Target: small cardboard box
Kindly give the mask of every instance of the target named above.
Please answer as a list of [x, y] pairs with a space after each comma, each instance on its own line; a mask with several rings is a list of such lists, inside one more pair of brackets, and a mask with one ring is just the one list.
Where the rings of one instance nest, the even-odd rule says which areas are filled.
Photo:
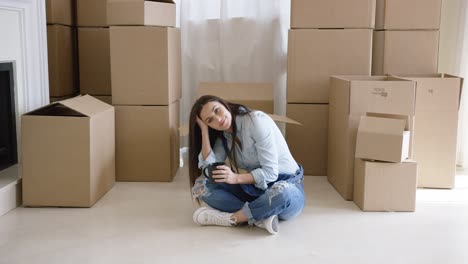
[[439, 29], [440, 27], [441, 14], [442, 0], [377, 0], [376, 20], [375, 25], [376, 29], [387, 29], [410, 30], [433, 29]]
[[109, 28], [78, 28], [79, 65], [80, 71], [79, 70], [80, 78], [80, 94], [103, 95], [111, 95], [111, 83], [110, 60], [110, 51]]
[[286, 140], [290, 149], [291, 153], [297, 162], [303, 166], [305, 175], [319, 176], [323, 176], [327, 175], [327, 162], [328, 148], [327, 144], [328, 132], [328, 104], [287, 104], [287, 116], [297, 121], [303, 125], [301, 126], [286, 124]]
[[115, 139], [114, 108], [90, 96], [80, 96], [57, 102], [22, 115], [22, 133], [23, 202], [26, 206], [90, 207], [108, 191], [112, 188], [115, 181]]
[[159, 26], [176, 27], [176, 4], [170, 0], [154, 0], [150, 1], [140, 0], [107, 0], [107, 21], [108, 25], [128, 25], [151, 26]]
[[115, 106], [116, 112], [116, 177], [117, 181], [160, 182], [171, 182], [179, 167], [179, 133], [178, 129], [179, 123], [179, 100], [167, 106]]
[[438, 70], [439, 30], [413, 31], [396, 31], [375, 31], [374, 36], [372, 60], [372, 75], [395, 74], [436, 74]]
[[76, 0], [77, 10], [77, 26], [82, 27], [108, 27], [107, 20], [107, 4], [108, 0]]
[[354, 167], [356, 139], [359, 122], [362, 116], [368, 113], [402, 115], [414, 117], [415, 109], [416, 81], [407, 80], [399, 78], [378, 76], [331, 76], [329, 114], [328, 155], [328, 180], [341, 195], [347, 200], [351, 200], [353, 196]]
[[76, 84], [76, 42], [72, 27], [59, 25], [48, 25], [47, 28], [48, 63], [49, 71], [49, 91], [51, 97], [58, 97], [77, 94], [78, 92], [78, 88]]
[[252, 109], [260, 110], [266, 113], [272, 114], [274, 112], [273, 93], [273, 86], [269, 83], [212, 83], [202, 82], [199, 86], [198, 96], [207, 95], [216, 95], [227, 101], [234, 103], [242, 104]]
[[331, 28], [335, 29], [340, 28], [348, 29], [353, 28], [374, 28], [375, 20], [376, 0], [355, 0], [351, 1], [333, 0], [291, 0], [291, 28], [295, 29], [306, 28]]
[[323, 30], [307, 29], [289, 30], [288, 58], [287, 81], [287, 103], [328, 103], [328, 97], [330, 81], [330, 75], [370, 75], [371, 71], [372, 39], [372, 29]]
[[409, 157], [410, 141], [410, 124], [414, 123], [409, 120], [410, 116], [401, 116], [401, 118], [393, 117], [386, 118], [382, 117], [362, 116], [359, 125], [357, 134], [355, 158], [357, 158], [380, 161], [395, 162], [401, 162], [405, 160]]
[[414, 155], [413, 159], [417, 161], [419, 166], [418, 181], [418, 187], [437, 188], [453, 188], [455, 184], [458, 117], [463, 80], [462, 78], [445, 74], [437, 74], [433, 75], [424, 75], [403, 77], [417, 82], [414, 145]]
[[364, 211], [405, 211], [410, 212], [415, 211], [416, 197], [416, 185], [418, 169], [418, 165], [415, 161], [407, 160], [401, 163], [393, 163], [365, 161], [360, 159], [356, 159], [355, 170], [354, 195], [354, 202]]
[[180, 30], [175, 28], [161, 27], [129, 26], [110, 27], [111, 67], [112, 93], [114, 105], [167, 105], [180, 99], [181, 93], [181, 53]]
[[70, 26], [74, 26], [74, 14], [75, 10], [74, 7], [73, 0], [46, 0], [46, 20], [47, 24], [57, 24]]

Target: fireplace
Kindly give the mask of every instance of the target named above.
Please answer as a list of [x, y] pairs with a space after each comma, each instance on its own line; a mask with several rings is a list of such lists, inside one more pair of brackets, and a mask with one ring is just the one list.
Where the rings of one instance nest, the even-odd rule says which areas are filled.
[[16, 124], [15, 120], [16, 118], [15, 105], [13, 69], [13, 63], [0, 63], [0, 171], [18, 163], [17, 147]]
[[[6, 153], [5, 164], [0, 165], [8, 168], [0, 169], [0, 216], [21, 204], [21, 136], [21, 129], [20, 122], [22, 114], [46, 105], [49, 101], [46, 30], [45, 1], [31, 0], [0, 0], [0, 64], [12, 65], [12, 72], [1, 71], [0, 113], [4, 114], [0, 118], [0, 130], [1, 135], [0, 146], [2, 153]], [[11, 143], [16, 141], [16, 150]], [[15, 131], [17, 136], [11, 136]], [[8, 165], [17, 162], [14, 166]], [[9, 113], [14, 113], [13, 118]]]

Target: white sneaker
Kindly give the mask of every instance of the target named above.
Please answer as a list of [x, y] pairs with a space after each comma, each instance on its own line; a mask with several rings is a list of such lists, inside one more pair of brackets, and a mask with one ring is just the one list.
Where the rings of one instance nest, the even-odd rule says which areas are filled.
[[232, 215], [231, 213], [222, 212], [217, 210], [205, 207], [201, 207], [194, 212], [193, 217], [194, 222], [200, 225], [206, 225], [229, 226], [233, 226], [236, 224], [234, 220], [231, 219]]
[[254, 222], [255, 226], [266, 229], [270, 234], [275, 235], [279, 232], [279, 222], [278, 217], [277, 215], [273, 215], [263, 220]]

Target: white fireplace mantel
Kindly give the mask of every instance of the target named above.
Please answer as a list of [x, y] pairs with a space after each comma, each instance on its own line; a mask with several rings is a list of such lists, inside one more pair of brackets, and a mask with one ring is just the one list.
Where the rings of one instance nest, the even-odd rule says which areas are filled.
[[[46, 30], [45, 0], [0, 0], [0, 62], [14, 62], [14, 85], [18, 150], [21, 145], [19, 134], [21, 133], [20, 118], [22, 114], [49, 103], [49, 93]], [[20, 204], [21, 182], [21, 158], [19, 155], [19, 165], [1, 172], [0, 173], [0, 216], [19, 205]]]

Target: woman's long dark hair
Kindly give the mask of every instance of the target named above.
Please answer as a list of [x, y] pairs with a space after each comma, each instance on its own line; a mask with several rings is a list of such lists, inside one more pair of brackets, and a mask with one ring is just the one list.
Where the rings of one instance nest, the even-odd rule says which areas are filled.
[[[237, 133], [236, 116], [241, 115], [246, 115], [252, 111], [243, 105], [227, 102], [220, 98], [212, 95], [204, 95], [195, 102], [191, 110], [189, 122], [189, 166], [190, 186], [193, 186], [197, 177], [201, 175], [201, 171], [198, 168], [198, 156], [202, 147], [202, 141], [201, 130], [197, 123], [197, 120], [204, 105], [212, 101], [218, 102], [224, 106], [232, 115], [231, 125], [232, 129], [232, 142], [231, 149], [229, 154], [232, 158], [234, 163], [236, 163], [235, 156], [235, 150], [234, 146]], [[219, 131], [208, 127], [210, 144], [212, 149], [217, 139], [223, 137], [223, 131]]]

